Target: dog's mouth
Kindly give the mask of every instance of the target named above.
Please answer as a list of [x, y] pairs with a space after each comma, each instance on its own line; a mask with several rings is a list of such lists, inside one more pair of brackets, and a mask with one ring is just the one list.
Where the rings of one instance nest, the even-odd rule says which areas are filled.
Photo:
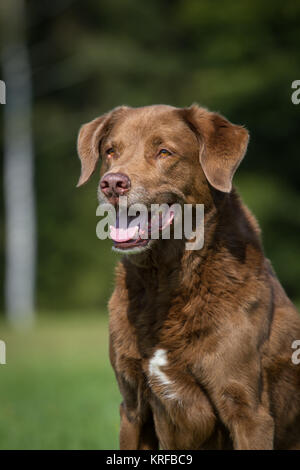
[[110, 236], [113, 242], [115, 249], [124, 251], [129, 250], [140, 251], [139, 249], [147, 248], [151, 240], [158, 239], [163, 231], [173, 223], [175, 214], [171, 207], [166, 211], [162, 212], [162, 211], [157, 212], [149, 211], [136, 216], [131, 216], [125, 211], [117, 213], [115, 225], [110, 225]]

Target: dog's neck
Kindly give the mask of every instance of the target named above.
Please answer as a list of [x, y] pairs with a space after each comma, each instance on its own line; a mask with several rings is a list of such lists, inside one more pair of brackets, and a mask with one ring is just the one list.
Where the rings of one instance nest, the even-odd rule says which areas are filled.
[[[220, 205], [206, 212], [205, 237], [204, 247], [200, 250], [185, 250], [185, 240], [157, 240], [152, 248], [139, 255], [124, 256], [118, 275], [128, 299], [127, 317], [130, 323], [135, 328], [139, 350], [142, 355], [152, 354], [153, 349], [159, 342], [159, 332], [166, 319], [175, 312], [183, 312], [183, 318], [192, 317], [197, 310], [195, 302], [200, 305], [202, 296], [210, 293], [205, 301], [210, 298], [222, 300], [223, 292], [229, 292], [244, 279], [249, 278], [249, 262], [255, 275], [262, 269], [264, 258], [255, 226], [248, 211], [234, 194], [229, 194]], [[195, 299], [192, 304], [189, 299]]]

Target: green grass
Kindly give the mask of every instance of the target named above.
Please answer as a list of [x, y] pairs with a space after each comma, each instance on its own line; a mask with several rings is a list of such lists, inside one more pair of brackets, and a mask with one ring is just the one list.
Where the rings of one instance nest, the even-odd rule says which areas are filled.
[[7, 355], [7, 365], [0, 365], [0, 449], [114, 449], [118, 447], [119, 409], [120, 397], [115, 378], [109, 362], [108, 353], [108, 335], [107, 320], [102, 316], [83, 315], [79, 317], [67, 316], [49, 316], [39, 319], [35, 328], [26, 332], [15, 332], [0, 322], [0, 339], [6, 341]]

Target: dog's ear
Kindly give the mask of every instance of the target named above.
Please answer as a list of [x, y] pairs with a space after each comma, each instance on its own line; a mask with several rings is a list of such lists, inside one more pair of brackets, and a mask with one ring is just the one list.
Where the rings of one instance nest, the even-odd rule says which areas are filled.
[[230, 192], [232, 188], [232, 179], [235, 172], [245, 154], [249, 138], [248, 132], [244, 127], [232, 124], [222, 116], [217, 113], [210, 112], [203, 108], [200, 108], [197, 104], [184, 109], [184, 116], [186, 120], [197, 135], [200, 142], [200, 153], [199, 157], [201, 165], [207, 179], [212, 186], [218, 190], [224, 192]]
[[110, 112], [101, 116], [82, 126], [78, 134], [77, 147], [79, 157], [81, 161], [81, 174], [77, 186], [78, 187], [86, 183], [94, 172], [100, 155], [100, 145], [103, 138], [109, 131], [119, 115], [123, 113], [127, 108], [125, 105], [120, 107], [116, 108]]

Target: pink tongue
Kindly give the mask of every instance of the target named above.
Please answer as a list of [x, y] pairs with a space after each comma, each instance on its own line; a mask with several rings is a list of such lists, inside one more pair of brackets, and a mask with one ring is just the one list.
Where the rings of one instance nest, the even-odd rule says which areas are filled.
[[169, 212], [166, 219], [164, 220], [163, 221], [162, 226], [162, 230], [168, 226], [173, 221], [174, 217], [174, 213], [173, 211], [169, 211]]
[[113, 240], [117, 242], [125, 242], [129, 240], [132, 240], [136, 235], [138, 231], [139, 227], [137, 226], [126, 228], [126, 229], [114, 227], [115, 226], [110, 226], [110, 235], [112, 239]]

